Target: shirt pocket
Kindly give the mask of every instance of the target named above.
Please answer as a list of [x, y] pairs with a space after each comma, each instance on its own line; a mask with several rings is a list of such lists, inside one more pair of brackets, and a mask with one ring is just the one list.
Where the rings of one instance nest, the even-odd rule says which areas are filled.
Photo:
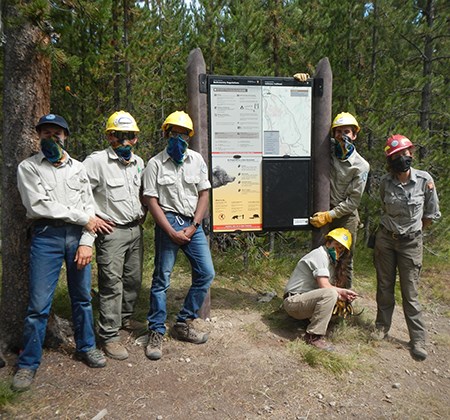
[[110, 200], [115, 202], [119, 201], [123, 201], [127, 199], [127, 193], [124, 179], [122, 178], [111, 178], [107, 180], [108, 196]]
[[171, 186], [171, 185], [175, 184], [175, 177], [168, 174], [165, 174], [158, 177], [157, 182], [159, 186], [166, 187], [166, 188]]
[[189, 174], [185, 174], [184, 176], [184, 180], [187, 184], [192, 185], [192, 184], [197, 185], [200, 181], [200, 176], [198, 175]]
[[387, 214], [391, 217], [406, 216], [408, 213], [408, 205], [404, 197], [399, 197], [393, 193], [389, 193], [391, 194], [386, 195], [384, 201]]
[[412, 197], [411, 197], [408, 203], [409, 216], [414, 220], [421, 219], [423, 215], [424, 194], [418, 194]]

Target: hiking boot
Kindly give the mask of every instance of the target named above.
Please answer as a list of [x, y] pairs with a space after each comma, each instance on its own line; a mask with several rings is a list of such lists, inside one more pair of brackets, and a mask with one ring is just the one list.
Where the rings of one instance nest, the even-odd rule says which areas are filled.
[[75, 356], [78, 360], [82, 361], [90, 367], [93, 368], [101, 368], [106, 366], [106, 359], [103, 353], [97, 348], [94, 348], [86, 352], [75, 352]]
[[208, 333], [200, 332], [201, 331], [196, 331], [192, 325], [192, 322], [176, 322], [176, 324], [172, 327], [171, 332], [172, 337], [178, 340], [192, 343], [197, 344], [201, 344], [205, 343], [208, 339]]
[[146, 356], [151, 360], [159, 360], [162, 356], [162, 347], [163, 335], [154, 330], [150, 330], [148, 334], [148, 342], [145, 351]]
[[304, 340], [306, 343], [315, 347], [318, 349], [326, 351], [334, 351], [334, 347], [329, 343], [325, 340], [323, 336], [314, 334], [306, 333], [304, 336]]
[[12, 386], [12, 390], [20, 392], [28, 390], [33, 382], [36, 371], [31, 369], [19, 368], [13, 377]]
[[413, 358], [417, 360], [422, 361], [426, 359], [428, 355], [428, 354], [425, 348], [425, 344], [422, 342], [415, 342], [417, 343], [412, 343], [411, 348], [411, 353]]
[[124, 360], [128, 358], [128, 354], [127, 350], [123, 344], [118, 341], [114, 341], [112, 342], [108, 342], [104, 343], [103, 348], [104, 351], [106, 355], [107, 356], [113, 359], [120, 360]]

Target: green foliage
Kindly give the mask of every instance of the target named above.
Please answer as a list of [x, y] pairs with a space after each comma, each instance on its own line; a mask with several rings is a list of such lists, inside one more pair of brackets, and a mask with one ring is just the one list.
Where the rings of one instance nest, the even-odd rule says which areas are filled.
[[0, 381], [0, 408], [5, 408], [9, 405], [13, 403], [17, 398], [18, 394], [11, 389], [11, 385], [9, 381]]
[[314, 348], [303, 341], [299, 339], [288, 343], [288, 348], [294, 355], [298, 355], [301, 359], [313, 368], [321, 368], [332, 373], [338, 377], [347, 373], [357, 366], [357, 360], [355, 356], [348, 354], [347, 355], [328, 352]]

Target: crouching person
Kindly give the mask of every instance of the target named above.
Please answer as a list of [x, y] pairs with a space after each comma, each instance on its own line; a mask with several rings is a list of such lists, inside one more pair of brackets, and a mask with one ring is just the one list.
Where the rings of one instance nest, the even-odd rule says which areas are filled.
[[68, 291], [71, 299], [72, 315], [77, 358], [95, 369], [106, 366], [106, 360], [102, 352], [96, 348], [91, 301], [91, 270], [92, 248], [95, 237], [94, 231], [96, 226], [93, 196], [86, 172], [82, 164], [68, 155], [64, 148], [65, 141], [69, 134], [69, 130], [66, 120], [59, 115], [49, 114], [40, 118], [36, 127], [40, 140], [40, 152], [20, 163], [17, 174], [19, 192], [28, 217], [33, 220], [30, 256], [29, 281], [29, 303], [24, 324], [23, 345], [17, 364], [18, 369], [13, 379], [12, 388], [18, 392], [29, 388], [40, 364], [47, 323], [54, 294], [63, 262], [66, 264]]
[[351, 302], [357, 297], [357, 293], [351, 290], [335, 286], [337, 274], [341, 269], [341, 265], [345, 255], [350, 251], [352, 239], [350, 232], [344, 228], [338, 228], [329, 232], [326, 237], [326, 243], [310, 252], [299, 261], [286, 286], [283, 305], [289, 316], [300, 320], [309, 319], [310, 323], [307, 327], [304, 339], [307, 343], [323, 350], [332, 351], [333, 347], [324, 338], [336, 301], [340, 300]]

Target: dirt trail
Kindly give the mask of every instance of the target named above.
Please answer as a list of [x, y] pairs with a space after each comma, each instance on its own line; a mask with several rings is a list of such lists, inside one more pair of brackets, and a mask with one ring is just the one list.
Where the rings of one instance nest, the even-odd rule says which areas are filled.
[[[309, 366], [293, 347], [302, 330], [286, 318], [286, 328], [274, 329], [266, 317], [256, 310], [214, 309], [214, 299], [210, 321], [198, 321], [200, 328], [210, 331], [210, 339], [206, 344], [198, 346], [169, 339], [164, 344], [164, 357], [156, 362], [146, 359], [143, 348], [134, 344], [134, 338], [126, 334], [130, 356], [126, 361], [108, 360], [107, 368], [93, 370], [74, 360], [71, 355], [61, 351], [46, 351], [32, 391], [22, 394], [17, 402], [0, 412], [0, 419], [90, 419], [94, 418], [117, 419], [316, 419], [320, 418], [397, 419], [450, 419], [450, 320], [442, 315], [446, 308], [426, 310], [426, 322], [430, 332], [429, 357], [425, 362], [413, 361], [406, 347], [408, 336], [401, 311], [397, 306], [391, 340], [378, 343], [353, 341], [349, 344], [337, 343], [337, 354], [351, 354], [358, 363], [344, 375], [336, 376], [322, 368]], [[371, 300], [365, 300], [366, 316], [374, 318], [376, 304]], [[9, 366], [0, 370], [0, 379], [8, 379], [13, 369]], [[14, 357], [7, 362], [14, 363]]]

